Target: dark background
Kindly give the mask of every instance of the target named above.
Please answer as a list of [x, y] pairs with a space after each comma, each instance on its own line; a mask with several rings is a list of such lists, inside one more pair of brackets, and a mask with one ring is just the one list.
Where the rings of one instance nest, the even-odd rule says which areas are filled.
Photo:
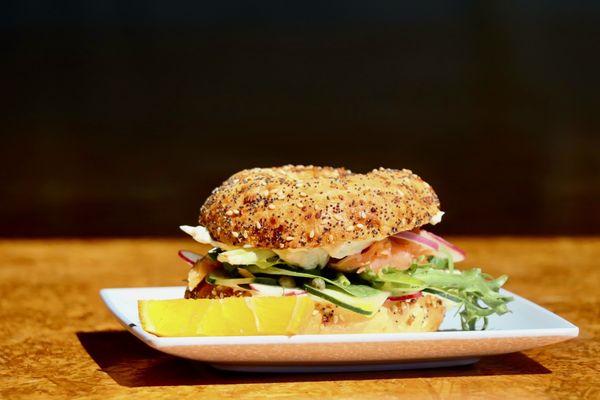
[[600, 227], [600, 2], [461, 2], [402, 4], [398, 2], [224, 2], [67, 2], [60, 6], [42, 1], [20, 1], [4, 7], [0, 17], [2, 52], [2, 101], [0, 167], [0, 236], [49, 236], [178, 235], [177, 225], [195, 222], [199, 207], [212, 188], [240, 168], [294, 163], [344, 166], [363, 172], [379, 166], [413, 169], [436, 188], [447, 216], [437, 232], [459, 234], [599, 234]]

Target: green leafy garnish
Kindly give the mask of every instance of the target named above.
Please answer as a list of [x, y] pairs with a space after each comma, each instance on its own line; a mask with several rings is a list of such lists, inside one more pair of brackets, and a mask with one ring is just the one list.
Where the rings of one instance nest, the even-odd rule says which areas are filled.
[[423, 282], [407, 274], [401, 270], [389, 268], [384, 268], [377, 272], [367, 271], [360, 274], [361, 278], [371, 283], [371, 285], [380, 289], [392, 292], [393, 295], [401, 295], [405, 293], [410, 293], [421, 290], [425, 287]]
[[475, 330], [479, 320], [484, 320], [481, 329], [487, 329], [488, 317], [493, 314], [502, 315], [509, 312], [507, 305], [513, 298], [499, 293], [500, 288], [508, 278], [504, 275], [494, 279], [477, 268], [461, 271], [450, 269], [450, 265], [442, 269], [438, 264], [432, 267], [426, 266], [413, 266], [409, 271], [413, 276], [425, 282], [427, 287], [424, 291], [439, 295], [457, 303], [460, 311], [462, 329], [467, 330]]
[[506, 276], [493, 279], [478, 268], [462, 271], [454, 269], [452, 261], [448, 258], [436, 257], [429, 257], [425, 262], [418, 260], [408, 269], [404, 271], [393, 269], [384, 269], [376, 273], [371, 272], [361, 274], [361, 278], [367, 280], [380, 289], [389, 291], [394, 295], [417, 290], [421, 290], [447, 299], [457, 304], [461, 319], [462, 328], [466, 330], [476, 330], [478, 321], [483, 320], [482, 329], [486, 329], [488, 322], [488, 316], [493, 314], [502, 315], [509, 311], [506, 305], [513, 298], [499, 294], [499, 289], [507, 280]]

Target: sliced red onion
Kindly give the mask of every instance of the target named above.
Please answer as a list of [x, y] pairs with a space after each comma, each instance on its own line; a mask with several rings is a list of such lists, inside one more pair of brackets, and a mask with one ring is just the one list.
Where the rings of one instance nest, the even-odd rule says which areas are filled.
[[177, 255], [181, 258], [191, 266], [194, 266], [197, 261], [203, 258], [203, 256], [190, 251], [184, 250], [179, 250]]
[[463, 250], [456, 246], [439, 236], [427, 231], [420, 229], [420, 235], [432, 241], [436, 242], [450, 253], [454, 262], [459, 262], [464, 260], [466, 254]]
[[405, 231], [394, 235], [394, 237], [403, 239], [420, 245], [428, 248], [435, 251], [439, 251], [439, 245], [437, 241], [431, 239], [410, 231]]
[[421, 290], [417, 292], [401, 296], [394, 296], [388, 297], [389, 302], [390, 301], [405, 301], [407, 300], [419, 298], [423, 296]]

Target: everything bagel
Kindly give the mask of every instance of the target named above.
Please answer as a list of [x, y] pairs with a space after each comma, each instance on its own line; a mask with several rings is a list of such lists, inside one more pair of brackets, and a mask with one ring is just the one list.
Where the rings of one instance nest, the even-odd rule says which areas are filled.
[[427, 224], [440, 212], [438, 198], [431, 186], [409, 170], [377, 169], [365, 174], [360, 174], [341, 168], [288, 165], [283, 167], [247, 169], [236, 173], [213, 191], [200, 210], [199, 223], [206, 228], [214, 240], [231, 246], [279, 249], [313, 248], [352, 241], [377, 240]]

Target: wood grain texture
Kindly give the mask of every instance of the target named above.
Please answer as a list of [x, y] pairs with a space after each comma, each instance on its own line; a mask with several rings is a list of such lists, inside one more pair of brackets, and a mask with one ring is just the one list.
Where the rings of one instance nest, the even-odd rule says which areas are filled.
[[238, 399], [337, 398], [375, 399], [396, 398], [465, 398], [469, 397], [535, 399], [600, 398], [600, 238], [554, 238], [550, 239], [500, 238], [456, 238], [456, 242], [470, 253], [465, 265], [481, 265], [492, 274], [508, 273], [511, 278], [506, 288], [534, 301], [566, 318], [581, 328], [580, 337], [575, 340], [525, 352], [484, 358], [477, 365], [458, 368], [372, 373], [271, 375], [225, 373], [159, 353], [147, 347], [122, 329], [101, 303], [97, 290], [104, 287], [179, 285], [186, 274], [186, 266], [175, 256], [179, 248], [198, 249], [188, 240], [34, 240], [0, 241], [0, 398], [178, 398], [234, 398]]

